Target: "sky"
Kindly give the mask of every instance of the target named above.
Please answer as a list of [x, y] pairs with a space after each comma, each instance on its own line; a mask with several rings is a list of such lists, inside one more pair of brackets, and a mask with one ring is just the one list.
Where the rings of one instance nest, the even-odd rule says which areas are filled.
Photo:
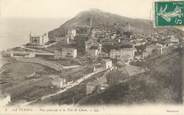
[[152, 6], [154, 0], [0, 0], [0, 17], [21, 18], [70, 18], [74, 16], [81, 11], [83, 11], [94, 8], [96, 9], [100, 9], [100, 10], [117, 14], [124, 16], [135, 18], [138, 18], [151, 19], [152, 8], [153, 4]]

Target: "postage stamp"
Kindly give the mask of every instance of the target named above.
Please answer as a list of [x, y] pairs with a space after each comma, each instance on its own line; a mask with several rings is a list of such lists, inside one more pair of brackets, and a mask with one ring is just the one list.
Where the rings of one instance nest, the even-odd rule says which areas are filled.
[[154, 14], [155, 14], [154, 16], [155, 20], [154, 18], [155, 27], [170, 26], [179, 26], [184, 25], [184, 1], [156, 1], [154, 4], [154, 10], [155, 10]]

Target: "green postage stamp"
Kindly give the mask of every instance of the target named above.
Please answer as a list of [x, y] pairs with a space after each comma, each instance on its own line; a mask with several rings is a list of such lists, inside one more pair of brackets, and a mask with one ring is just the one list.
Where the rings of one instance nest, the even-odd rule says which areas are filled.
[[180, 0], [182, 1], [156, 1], [154, 4], [154, 10], [155, 10], [154, 14], [155, 14], [154, 18], [155, 22], [154, 22], [156, 27], [169, 26], [178, 26], [183, 25], [184, 27], [184, 0]]

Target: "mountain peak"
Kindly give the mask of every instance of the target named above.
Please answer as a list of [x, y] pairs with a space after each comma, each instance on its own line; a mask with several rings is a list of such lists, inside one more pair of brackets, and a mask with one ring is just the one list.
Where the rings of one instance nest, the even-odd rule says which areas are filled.
[[118, 26], [119, 31], [124, 32], [122, 31], [127, 31], [130, 26], [131, 26], [131, 31], [143, 33], [147, 33], [154, 30], [153, 29], [152, 23], [149, 22], [151, 21], [138, 19], [133, 19], [126, 17], [120, 16], [115, 14], [102, 11], [101, 10], [92, 8], [93, 9], [86, 10], [88, 11], [83, 11], [78, 14], [74, 17], [66, 22], [58, 28], [54, 30], [49, 32], [49, 38], [51, 38], [59, 36], [65, 36], [66, 31], [70, 28], [84, 26], [101, 27], [108, 29], [110, 29], [117, 28]]
[[103, 11], [99, 9], [93, 8], [91, 8], [91, 9], [79, 12], [78, 15], [85, 13], [103, 13]]
[[86, 17], [87, 18], [91, 18], [99, 16], [102, 16], [106, 14], [106, 13], [98, 9], [95, 9], [94, 8], [84, 11], [81, 12], [77, 14], [74, 18], [82, 18]]
[[92, 8], [87, 11], [91, 12], [104, 12], [101, 10], [96, 8]]

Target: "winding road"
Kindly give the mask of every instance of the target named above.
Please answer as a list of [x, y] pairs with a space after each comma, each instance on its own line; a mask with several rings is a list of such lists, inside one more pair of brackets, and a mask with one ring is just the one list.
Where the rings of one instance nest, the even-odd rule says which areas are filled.
[[61, 94], [74, 87], [78, 85], [84, 81], [88, 79], [94, 75], [101, 72], [105, 71], [107, 69], [101, 68], [99, 69], [98, 69], [94, 72], [86, 75], [76, 81], [72, 83], [67, 85], [65, 88], [58, 91], [54, 93], [43, 96], [38, 99], [34, 100], [21, 104], [21, 106], [29, 105], [36, 102], [41, 100], [42, 101], [57, 95]]

